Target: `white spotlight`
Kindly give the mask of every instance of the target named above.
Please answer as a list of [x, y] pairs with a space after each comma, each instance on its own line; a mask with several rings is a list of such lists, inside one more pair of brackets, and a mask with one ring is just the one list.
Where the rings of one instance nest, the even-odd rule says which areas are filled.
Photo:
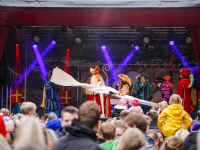
[[191, 44], [192, 42], [192, 41], [191, 37], [186, 37], [185, 40], [186, 45], [187, 44]]
[[150, 41], [149, 37], [144, 37], [143, 39], [143, 43], [146, 44], [148, 44]]

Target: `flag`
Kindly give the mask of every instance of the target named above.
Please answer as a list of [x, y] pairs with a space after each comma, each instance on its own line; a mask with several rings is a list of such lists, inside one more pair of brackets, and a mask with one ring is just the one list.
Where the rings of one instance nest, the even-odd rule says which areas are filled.
[[61, 104], [68, 103], [72, 103], [72, 95], [71, 91], [61, 91]]
[[14, 89], [12, 90], [11, 99], [11, 103], [22, 103], [22, 90], [20, 89]]

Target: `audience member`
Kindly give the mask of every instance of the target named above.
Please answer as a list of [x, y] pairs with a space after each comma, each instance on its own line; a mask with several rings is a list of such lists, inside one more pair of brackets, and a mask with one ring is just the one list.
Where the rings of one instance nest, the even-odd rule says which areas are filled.
[[64, 108], [61, 113], [61, 119], [62, 117], [61, 121], [61, 125], [62, 127], [57, 130], [56, 133], [57, 137], [59, 138], [65, 135], [66, 135], [64, 127], [67, 125], [71, 125], [73, 120], [74, 119], [78, 119], [78, 109], [76, 107], [72, 106], [68, 106]]
[[183, 140], [181, 141], [185, 141], [185, 140], [188, 136], [189, 135], [189, 131], [185, 129], [181, 129], [177, 131], [175, 135], [175, 136], [180, 138], [181, 139]]
[[123, 124], [124, 122], [120, 120], [116, 120], [112, 123], [117, 127], [119, 125]]
[[52, 113], [49, 113], [47, 120], [47, 122], [52, 119], [58, 118], [57, 117], [57, 116], [54, 112], [50, 112]]
[[126, 129], [133, 128], [137, 128], [142, 131], [145, 135], [145, 137], [148, 143], [150, 144], [154, 144], [154, 140], [151, 138], [147, 136], [146, 136], [145, 132], [146, 134], [147, 126], [147, 121], [143, 115], [142, 114], [134, 113], [130, 113], [124, 120], [124, 124]]
[[99, 145], [106, 150], [111, 150], [115, 148], [117, 145], [118, 143], [119, 142], [114, 140], [116, 131], [116, 129], [115, 125], [109, 122], [106, 122], [102, 124], [100, 128], [100, 130], [103, 136], [103, 138], [105, 141], [106, 142]]
[[55, 132], [59, 129], [62, 128], [61, 123], [61, 118], [57, 118], [49, 120], [46, 124], [46, 128], [48, 128], [54, 130]]
[[147, 122], [147, 130], [149, 130], [150, 124], [150, 117], [145, 115], [143, 115], [145, 118]]
[[[15, 132], [17, 129], [21, 124], [22, 123], [18, 120], [11, 120], [5, 123], [6, 131], [7, 131], [6, 138], [11, 147], [13, 147], [13, 143], [15, 139]], [[25, 132], [26, 130], [25, 129], [27, 128], [24, 128]]]
[[120, 99], [117, 104], [114, 108], [112, 115], [113, 119], [115, 117], [119, 117], [122, 110], [127, 110], [127, 100], [123, 99]]
[[16, 120], [22, 121], [21, 120], [23, 117], [23, 115], [18, 113], [18, 114], [13, 115], [10, 117], [12, 121], [13, 120], [15, 119]]
[[137, 150], [143, 147], [148, 145], [148, 143], [146, 142], [144, 134], [138, 129], [136, 128], [132, 129], [134, 128], [130, 128], [125, 131], [125, 132], [122, 136], [115, 150]]
[[5, 108], [2, 108], [0, 111], [0, 116], [2, 116], [4, 121], [5, 124], [6, 122], [11, 120], [9, 116], [9, 110]]
[[122, 110], [120, 114], [120, 120], [123, 121], [125, 117], [129, 115], [130, 113], [130, 111], [128, 110]]
[[200, 123], [200, 109], [197, 113], [196, 121], [195, 119], [192, 123], [192, 124], [199, 123]]
[[140, 105], [139, 107], [140, 103], [137, 99], [135, 99], [131, 101], [132, 105], [131, 109], [130, 107], [129, 110], [130, 112], [141, 113], [139, 114], [144, 114], [142, 109]]
[[169, 137], [168, 137], [161, 147], [160, 150], [181, 150], [182, 144], [182, 140], [180, 138], [173, 136]]
[[163, 102], [160, 102], [159, 106], [159, 110], [158, 111], [159, 115], [160, 115], [162, 111], [168, 107], [168, 103], [165, 101], [161, 101]]
[[21, 124], [16, 131], [16, 135], [14, 145], [14, 150], [46, 150], [46, 144], [45, 133], [40, 122], [36, 117], [30, 116], [31, 117], [26, 117], [22, 120]]
[[157, 133], [160, 140], [161, 143], [162, 141], [162, 144], [165, 140], [165, 138], [163, 134], [160, 130], [155, 130]]
[[151, 120], [150, 124], [149, 129], [158, 129], [157, 121], [158, 119], [158, 113], [155, 111], [154, 110], [147, 112], [147, 114], [146, 115], [150, 117], [150, 122]]
[[48, 150], [52, 150], [52, 147], [53, 143], [57, 141], [58, 139], [54, 131], [50, 129], [45, 129], [46, 137], [47, 144], [47, 148], [46, 149]]
[[6, 132], [7, 134], [6, 130], [6, 127], [4, 123], [3, 118], [4, 117], [0, 116], [0, 134], [5, 137], [6, 137]]
[[147, 136], [151, 137], [154, 141], [154, 145], [156, 149], [156, 150], [160, 150], [159, 149], [161, 145], [160, 144], [160, 140], [156, 131], [151, 129], [152, 130], [147, 130], [146, 133]]
[[116, 126], [116, 132], [115, 139], [120, 139], [120, 138], [125, 131], [125, 126], [122, 124], [118, 124], [120, 125]]
[[53, 150], [59, 150], [57, 149], [68, 150], [79, 150], [77, 149], [86, 150], [101, 150], [101, 146], [100, 148], [96, 143], [97, 138], [96, 133], [96, 132], [98, 128], [98, 123], [100, 116], [100, 111], [98, 105], [97, 106], [96, 102], [88, 101], [86, 102], [85, 102], [80, 106], [78, 116], [78, 120], [75, 119], [73, 120], [71, 125], [69, 125], [65, 126], [65, 130], [70, 134], [68, 136], [64, 136], [58, 139], [53, 145]]
[[11, 150], [11, 148], [4, 136], [0, 134], [0, 150]]
[[[188, 129], [191, 123], [191, 121], [188, 115], [183, 109], [182, 105], [180, 104], [182, 103], [181, 100], [180, 96], [176, 94], [173, 94], [170, 98], [170, 103], [169, 101], [170, 106], [161, 113], [158, 119], [158, 126], [159, 128], [166, 137], [173, 136], [178, 130], [183, 128], [184, 129]], [[185, 122], [185, 126], [182, 125], [182, 122]]]
[[37, 108], [35, 104], [31, 102], [23, 102], [20, 108], [22, 115], [35, 115], [36, 110]]

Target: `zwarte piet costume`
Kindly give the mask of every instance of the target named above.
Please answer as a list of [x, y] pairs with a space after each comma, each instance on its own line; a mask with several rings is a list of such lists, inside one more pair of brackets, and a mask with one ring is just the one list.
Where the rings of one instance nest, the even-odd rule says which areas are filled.
[[194, 109], [194, 105], [193, 104], [191, 95], [193, 83], [194, 83], [193, 75], [190, 70], [186, 69], [187, 68], [183, 68], [180, 70], [180, 74], [184, 77], [182, 77], [178, 84], [177, 90], [177, 94], [182, 98], [182, 102], [184, 110], [188, 112], [191, 115], [192, 110]]
[[48, 113], [52, 112], [56, 113], [57, 116], [59, 116], [58, 112], [58, 108], [57, 97], [58, 89], [56, 89], [54, 84], [50, 81], [52, 74], [53, 73], [48, 73], [48, 75], [46, 77], [47, 81], [44, 84], [43, 96], [43, 100], [41, 106], [41, 107], [45, 108], [48, 112]]

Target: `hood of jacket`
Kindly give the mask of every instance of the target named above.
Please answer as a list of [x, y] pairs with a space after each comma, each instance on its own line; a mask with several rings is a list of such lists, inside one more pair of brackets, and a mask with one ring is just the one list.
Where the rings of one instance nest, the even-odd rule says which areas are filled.
[[78, 120], [74, 119], [72, 122], [72, 124], [70, 125], [65, 126], [65, 131], [69, 133], [69, 135], [76, 137], [83, 138], [88, 138], [96, 142], [97, 139], [96, 134], [93, 130], [80, 122]]
[[49, 120], [46, 124], [46, 127], [51, 129], [55, 131], [60, 128], [62, 127], [61, 124], [61, 118], [57, 118]]
[[167, 109], [167, 110], [169, 114], [173, 114], [174, 117], [178, 117], [182, 115], [184, 110], [183, 109], [182, 105], [178, 104], [174, 104], [170, 105]]

